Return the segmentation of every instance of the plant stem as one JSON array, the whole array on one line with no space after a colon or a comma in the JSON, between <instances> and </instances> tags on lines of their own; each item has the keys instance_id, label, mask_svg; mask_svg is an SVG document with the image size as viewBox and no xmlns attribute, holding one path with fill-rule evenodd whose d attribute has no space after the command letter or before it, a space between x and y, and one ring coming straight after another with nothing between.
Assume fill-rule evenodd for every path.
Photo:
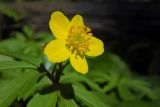
<instances>
[{"instance_id":1,"label":"plant stem","mask_svg":"<svg viewBox=\"0 0 160 107\"><path fill-rule=\"evenodd\" d=\"M53 82L54 78L54 73L55 73L57 69L56 70L57 66L57 62L54 66L54 67L51 74L52 80Z\"/></svg>"},{"instance_id":2,"label":"plant stem","mask_svg":"<svg viewBox=\"0 0 160 107\"><path fill-rule=\"evenodd\" d=\"M59 81L61 76L63 72L65 67L70 63L68 62L67 61L64 65L61 63L59 63L58 67L59 66L57 71L56 72L55 76L54 77L54 81L53 82L57 84L59 84Z\"/></svg>"},{"instance_id":3,"label":"plant stem","mask_svg":"<svg viewBox=\"0 0 160 107\"><path fill-rule=\"evenodd\" d=\"M39 68L38 69L38 70L40 73L45 72L45 73L52 82L54 84L59 84L59 81L64 69L68 64L70 62L67 62L63 65L62 63L56 64L55 64L53 68L52 73L51 73L48 71L46 69L42 63Z\"/></svg>"},{"instance_id":4,"label":"plant stem","mask_svg":"<svg viewBox=\"0 0 160 107\"><path fill-rule=\"evenodd\" d=\"M52 78L49 72L48 72L43 64L41 64L38 68L37 70L41 73L45 73L48 77L49 78L51 79Z\"/></svg>"},{"instance_id":5,"label":"plant stem","mask_svg":"<svg viewBox=\"0 0 160 107\"><path fill-rule=\"evenodd\" d=\"M55 76L53 83L54 81L57 85L59 83L60 77L63 71L62 67L62 63L59 63L58 67L59 65L59 67L55 75Z\"/></svg>"}]
</instances>

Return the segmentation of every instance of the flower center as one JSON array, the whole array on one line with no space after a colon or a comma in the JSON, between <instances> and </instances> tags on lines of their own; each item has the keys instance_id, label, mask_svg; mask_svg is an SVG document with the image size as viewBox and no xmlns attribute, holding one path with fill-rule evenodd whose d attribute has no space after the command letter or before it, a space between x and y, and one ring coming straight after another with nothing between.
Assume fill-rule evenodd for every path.
<instances>
[{"instance_id":1,"label":"flower center","mask_svg":"<svg viewBox=\"0 0 160 107\"><path fill-rule=\"evenodd\" d=\"M79 57L84 58L86 52L89 51L89 46L92 35L91 30L89 27L83 26L72 26L69 31L69 34L67 39L66 40L66 46L69 51L73 54L74 53L76 53L76 56L81 56Z\"/></svg>"}]
</instances>

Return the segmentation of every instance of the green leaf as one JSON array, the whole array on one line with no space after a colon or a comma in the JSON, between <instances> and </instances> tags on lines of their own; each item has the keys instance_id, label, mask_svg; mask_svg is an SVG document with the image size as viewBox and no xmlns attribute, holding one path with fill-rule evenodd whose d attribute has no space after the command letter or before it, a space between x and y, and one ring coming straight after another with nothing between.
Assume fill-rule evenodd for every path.
<instances>
[{"instance_id":1,"label":"green leaf","mask_svg":"<svg viewBox=\"0 0 160 107\"><path fill-rule=\"evenodd\" d=\"M126 101L129 100L133 100L143 98L145 96L146 96L151 99L154 100L156 99L156 94L155 96L154 91L151 90L149 86L149 83L146 82L141 80L135 80L130 78L126 78L124 77L120 79L119 83L117 89L118 87L119 94L122 99ZM134 90L134 94L133 92Z\"/></svg>"},{"instance_id":2,"label":"green leaf","mask_svg":"<svg viewBox=\"0 0 160 107\"><path fill-rule=\"evenodd\" d=\"M128 102L121 102L121 103L119 103L115 106L114 107L157 107L148 102L144 102L144 101L136 101L136 100L133 100L133 101L128 101ZM157 106L158 107L158 106Z\"/></svg>"},{"instance_id":3,"label":"green leaf","mask_svg":"<svg viewBox=\"0 0 160 107\"><path fill-rule=\"evenodd\" d=\"M91 80L94 82L101 83L103 83L110 80L111 79L110 75L107 74L103 72L93 72L91 73L90 73L88 77L91 78L95 78Z\"/></svg>"},{"instance_id":4,"label":"green leaf","mask_svg":"<svg viewBox=\"0 0 160 107\"><path fill-rule=\"evenodd\" d=\"M22 28L24 33L26 34L28 38L31 38L32 37L34 33L31 27L29 26L23 26L23 28Z\"/></svg>"},{"instance_id":5,"label":"green leaf","mask_svg":"<svg viewBox=\"0 0 160 107\"><path fill-rule=\"evenodd\" d=\"M54 39L55 39L53 35L49 33L45 32L39 32L38 34L37 32L35 37L34 35L34 39L38 41L42 44L46 43Z\"/></svg>"},{"instance_id":6,"label":"green leaf","mask_svg":"<svg viewBox=\"0 0 160 107\"><path fill-rule=\"evenodd\" d=\"M33 80L38 79L40 75L39 74L39 73L35 71L36 72L30 71L32 72L24 72L23 75L20 76L12 80L11 80L5 85L1 88L0 89L0 107L9 107L11 104L16 98L23 88L26 90L26 86L28 87L27 85L29 84L27 83Z\"/></svg>"},{"instance_id":7,"label":"green leaf","mask_svg":"<svg viewBox=\"0 0 160 107\"><path fill-rule=\"evenodd\" d=\"M18 21L20 19L20 15L13 9L7 6L1 4L0 7L0 13L7 15L7 16L12 18L16 21Z\"/></svg>"},{"instance_id":8,"label":"green leaf","mask_svg":"<svg viewBox=\"0 0 160 107\"><path fill-rule=\"evenodd\" d=\"M121 101L117 98L117 96L116 92L113 92L105 95L106 97L106 98L102 100L105 100L105 104L106 103L109 105L115 107L113 106Z\"/></svg>"},{"instance_id":9,"label":"green leaf","mask_svg":"<svg viewBox=\"0 0 160 107\"><path fill-rule=\"evenodd\" d=\"M105 73L116 72L124 76L125 74L125 76L129 76L129 72L128 72L129 70L127 66L118 56L108 52L105 52L104 54L100 56L93 59L88 60L89 65L91 73L89 71L88 76L91 74L91 76L93 72L101 72Z\"/></svg>"},{"instance_id":10,"label":"green leaf","mask_svg":"<svg viewBox=\"0 0 160 107\"><path fill-rule=\"evenodd\" d=\"M126 84L127 81L131 81L130 80L126 78L122 78L119 82L118 87L117 86L119 94L122 99L126 101L129 100L135 100L136 98L136 96L134 95L135 94L130 91L130 86L129 88Z\"/></svg>"},{"instance_id":11,"label":"green leaf","mask_svg":"<svg viewBox=\"0 0 160 107\"><path fill-rule=\"evenodd\" d=\"M87 84L91 89L96 90L102 92L104 92L99 86L90 79L83 75L79 75L78 73L74 72L73 73L67 74L63 76L62 75L61 82L64 83L72 83L83 82Z\"/></svg>"},{"instance_id":12,"label":"green leaf","mask_svg":"<svg viewBox=\"0 0 160 107\"><path fill-rule=\"evenodd\" d=\"M111 106L114 107L115 104L120 102L118 98L117 97L116 92L113 92L106 94L96 91L92 92L97 95L101 100L102 101L106 104Z\"/></svg>"},{"instance_id":13,"label":"green leaf","mask_svg":"<svg viewBox=\"0 0 160 107\"><path fill-rule=\"evenodd\" d=\"M26 46L26 44L24 40L20 40L20 39L16 37L17 38L9 38L4 40L0 42L0 49L3 50L1 49L6 50L8 50L14 52L22 52L23 50Z\"/></svg>"},{"instance_id":14,"label":"green leaf","mask_svg":"<svg viewBox=\"0 0 160 107\"><path fill-rule=\"evenodd\" d=\"M33 65L25 62L19 61L1 61L0 64L0 70L8 69L19 68L29 68L32 69L30 68L34 69L37 67Z\"/></svg>"},{"instance_id":15,"label":"green leaf","mask_svg":"<svg viewBox=\"0 0 160 107\"><path fill-rule=\"evenodd\" d=\"M19 96L19 98L18 99L20 99L23 98L23 100L26 100L28 97L32 96L36 91L42 90L44 88L51 85L52 83L47 76L45 76L40 80L40 82L37 83L37 81L36 80L34 81L32 80L34 82L34 84L33 83L28 83L31 84L30 86L32 86L32 87L30 87L30 89L28 88L29 90L25 92L25 90L22 91L25 92L26 92L21 94L21 96ZM29 87L29 86L28 87ZM19 95L20 95L20 94Z\"/></svg>"},{"instance_id":16,"label":"green leaf","mask_svg":"<svg viewBox=\"0 0 160 107\"><path fill-rule=\"evenodd\" d=\"M100 56L94 59L91 59L87 62L89 62L90 72L88 72L87 77L91 79L93 82L103 84L101 83L106 83L102 89L103 89L103 92L108 92L117 87L120 77L130 77L129 69L128 68L126 64L117 56L113 54L107 52Z\"/></svg>"},{"instance_id":17,"label":"green leaf","mask_svg":"<svg viewBox=\"0 0 160 107\"><path fill-rule=\"evenodd\" d=\"M56 107L57 101L57 97L58 93L56 92L52 92L54 93L44 94L46 95L41 95L38 93L33 97L27 105L27 107Z\"/></svg>"},{"instance_id":18,"label":"green leaf","mask_svg":"<svg viewBox=\"0 0 160 107\"><path fill-rule=\"evenodd\" d=\"M108 82L107 80L108 84L103 87L103 89L106 93L107 92L111 90L117 86L120 76L119 73L115 72L110 72L107 77L108 77Z\"/></svg>"},{"instance_id":19,"label":"green leaf","mask_svg":"<svg viewBox=\"0 0 160 107\"><path fill-rule=\"evenodd\" d=\"M157 98L155 94L154 95L154 91L151 90L149 86L149 83L146 82L141 80L133 80L131 81L126 81L126 84L130 87L137 91L141 92L141 94L145 95L151 99L154 100Z\"/></svg>"},{"instance_id":20,"label":"green leaf","mask_svg":"<svg viewBox=\"0 0 160 107\"><path fill-rule=\"evenodd\" d=\"M75 93L75 97L80 100L88 106L91 107L110 107L107 105L98 98L97 96L83 88L75 85L73 85L73 88Z\"/></svg>"},{"instance_id":21,"label":"green leaf","mask_svg":"<svg viewBox=\"0 0 160 107\"><path fill-rule=\"evenodd\" d=\"M36 71L28 71L31 72L35 72L35 74L33 76L35 77L28 80L27 81L25 84L25 85L19 92L17 98L18 100L23 99L25 100L26 99L31 95L37 91L37 89L35 88L38 83L37 84L37 79L40 79L38 78L44 75L42 74L40 74Z\"/></svg>"},{"instance_id":22,"label":"green leaf","mask_svg":"<svg viewBox=\"0 0 160 107\"><path fill-rule=\"evenodd\" d=\"M40 62L41 64L41 60L39 60L39 59L29 55L21 53L13 52L9 52L0 50L0 54L3 55L4 55L16 58L24 61L32 64L36 66L39 66Z\"/></svg>"},{"instance_id":23,"label":"green leaf","mask_svg":"<svg viewBox=\"0 0 160 107\"><path fill-rule=\"evenodd\" d=\"M78 107L78 106L74 100L72 99L66 99L61 96L59 96L58 103L58 107Z\"/></svg>"},{"instance_id":24,"label":"green leaf","mask_svg":"<svg viewBox=\"0 0 160 107\"><path fill-rule=\"evenodd\" d=\"M26 38L23 32L15 32L14 34L15 38L12 39L18 41L19 41L24 43L24 46L26 41L27 42ZM7 39L10 40L12 38Z\"/></svg>"},{"instance_id":25,"label":"green leaf","mask_svg":"<svg viewBox=\"0 0 160 107\"><path fill-rule=\"evenodd\" d=\"M21 85L17 84L17 81L13 81L9 82L6 86L5 84L5 87L1 88L0 91L0 100L1 98L0 103L0 107L9 107L12 102L13 102L16 97L17 93L18 94L17 90L19 90L20 86Z\"/></svg>"},{"instance_id":26,"label":"green leaf","mask_svg":"<svg viewBox=\"0 0 160 107\"><path fill-rule=\"evenodd\" d=\"M9 57L4 55L0 55L0 62L3 61L12 61L15 60L11 57Z\"/></svg>"},{"instance_id":27,"label":"green leaf","mask_svg":"<svg viewBox=\"0 0 160 107\"><path fill-rule=\"evenodd\" d=\"M0 70L0 75L1 73L0 78L1 79L0 82L2 80L6 81L7 80L12 80L22 75L24 71L25 70L20 69L6 69L4 70ZM14 72L12 71L14 70Z\"/></svg>"}]
</instances>

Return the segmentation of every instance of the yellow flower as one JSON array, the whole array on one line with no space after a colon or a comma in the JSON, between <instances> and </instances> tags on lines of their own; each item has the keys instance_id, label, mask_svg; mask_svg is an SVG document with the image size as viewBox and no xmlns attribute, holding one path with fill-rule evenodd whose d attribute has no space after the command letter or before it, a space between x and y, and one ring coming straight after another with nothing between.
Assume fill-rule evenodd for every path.
<instances>
[{"instance_id":1,"label":"yellow flower","mask_svg":"<svg viewBox=\"0 0 160 107\"><path fill-rule=\"evenodd\" d=\"M79 72L83 74L87 73L88 71L88 65L85 56L97 56L101 55L104 51L104 49L103 42L92 35L91 30L89 27L85 26L83 20L82 16L76 14L70 22L67 17L66 17L62 12L58 11L52 13L51 18L49 22L49 25L52 32L56 39L53 40L48 43L44 49L44 52L45 54L51 62L56 63L62 62L70 58L70 62L74 69Z\"/></svg>"}]
</instances>

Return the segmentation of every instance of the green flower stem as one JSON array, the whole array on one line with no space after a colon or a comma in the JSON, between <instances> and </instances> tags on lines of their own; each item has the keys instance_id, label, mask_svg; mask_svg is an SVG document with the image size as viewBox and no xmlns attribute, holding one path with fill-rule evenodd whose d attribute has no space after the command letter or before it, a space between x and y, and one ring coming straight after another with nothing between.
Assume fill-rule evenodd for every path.
<instances>
[{"instance_id":1,"label":"green flower stem","mask_svg":"<svg viewBox=\"0 0 160 107\"><path fill-rule=\"evenodd\" d=\"M38 69L39 72L44 73L45 73L47 77L51 80L53 84L59 84L59 81L61 76L63 72L65 67L67 66L69 62L64 63L66 64L58 63L56 63L53 68L52 73L51 73L48 71L46 69L42 63Z\"/></svg>"},{"instance_id":2,"label":"green flower stem","mask_svg":"<svg viewBox=\"0 0 160 107\"><path fill-rule=\"evenodd\" d=\"M70 62L66 62L64 65L61 63L58 64L58 70L57 68L56 73L54 77L53 83L59 84L59 82L60 78L63 73L64 69L68 64Z\"/></svg>"},{"instance_id":3,"label":"green flower stem","mask_svg":"<svg viewBox=\"0 0 160 107\"><path fill-rule=\"evenodd\" d=\"M62 63L59 63L58 66L58 70L56 72L55 77L53 82L57 84L59 83L60 77L61 76L63 71L62 67Z\"/></svg>"},{"instance_id":4,"label":"green flower stem","mask_svg":"<svg viewBox=\"0 0 160 107\"><path fill-rule=\"evenodd\" d=\"M57 69L57 64L58 66L57 62L54 66L54 67L51 74L52 80L53 82L55 75L55 73Z\"/></svg>"}]
</instances>

